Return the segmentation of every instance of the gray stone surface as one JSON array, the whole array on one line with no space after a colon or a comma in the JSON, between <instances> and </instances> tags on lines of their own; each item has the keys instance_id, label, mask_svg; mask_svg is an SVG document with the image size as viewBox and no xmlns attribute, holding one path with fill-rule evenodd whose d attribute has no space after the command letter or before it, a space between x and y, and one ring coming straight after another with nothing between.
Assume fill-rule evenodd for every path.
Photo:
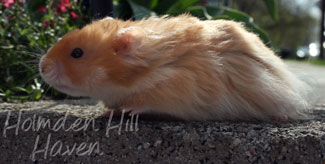
<instances>
[{"instance_id":1,"label":"gray stone surface","mask_svg":"<svg viewBox=\"0 0 325 164\"><path fill-rule=\"evenodd\" d=\"M109 118L101 117L102 107L92 101L84 100L67 100L63 101L50 101L28 102L23 104L5 103L0 103L0 143L0 163L111 163L264 163L307 163L320 164L325 163L325 105L316 106L314 112L315 118L307 121L291 122L259 122L254 120L246 122L213 121L205 122L186 122L167 120L157 120L153 118L140 116L138 122L131 125L131 118L125 116L120 134L118 129L111 128L120 123L120 117L112 118L110 126L108 126ZM50 122L43 127L39 125L41 120ZM14 125L19 125L17 130L15 127L9 128ZM134 130L137 124L138 131ZM132 132L130 128L125 127L133 127ZM89 123L88 128L85 124Z\"/></svg>"}]
</instances>

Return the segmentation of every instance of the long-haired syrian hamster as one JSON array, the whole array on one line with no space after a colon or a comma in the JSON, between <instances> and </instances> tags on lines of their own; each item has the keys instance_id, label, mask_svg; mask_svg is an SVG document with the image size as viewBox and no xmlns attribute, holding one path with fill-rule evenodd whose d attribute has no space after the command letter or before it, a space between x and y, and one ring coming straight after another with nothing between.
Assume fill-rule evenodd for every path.
<instances>
[{"instance_id":1,"label":"long-haired syrian hamster","mask_svg":"<svg viewBox=\"0 0 325 164\"><path fill-rule=\"evenodd\" d=\"M81 29L77 29L68 33L50 49L40 62L40 71L43 79L58 90L73 96L84 96L102 100L106 106L119 110L123 109L132 113L151 113L168 115L186 120L216 120L257 119L264 120L276 118L293 119L293 120L306 118L305 112L308 108L308 103L304 97L307 86L291 74L282 61L254 34L248 31L239 23L227 20L213 20L202 21L187 14L174 17L152 17L137 21L126 21L115 19L104 19L92 22Z\"/></svg>"}]
</instances>

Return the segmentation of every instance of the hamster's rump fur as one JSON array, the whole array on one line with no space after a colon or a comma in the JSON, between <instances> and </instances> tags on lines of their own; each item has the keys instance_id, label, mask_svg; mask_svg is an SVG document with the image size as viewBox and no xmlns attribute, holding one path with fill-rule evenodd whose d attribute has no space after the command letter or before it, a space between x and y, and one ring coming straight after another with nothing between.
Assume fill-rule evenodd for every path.
<instances>
[{"instance_id":1,"label":"hamster's rump fur","mask_svg":"<svg viewBox=\"0 0 325 164\"><path fill-rule=\"evenodd\" d=\"M79 30L73 31L66 35L55 45L48 52L41 61L40 66L44 80L60 90L71 95L92 97L103 101L108 106L112 108L125 109L134 113L152 113L165 114L188 120L259 119L263 120L278 117L286 117L290 119L303 119L307 117L304 113L308 110L308 104L305 97L309 87L290 73L283 62L254 34L248 31L239 23L227 20L202 21L188 15L181 15L176 17L152 17L137 21L125 21L114 19L105 19L93 22ZM85 55L78 59L71 58L70 53L76 47L83 49Z\"/></svg>"}]
</instances>

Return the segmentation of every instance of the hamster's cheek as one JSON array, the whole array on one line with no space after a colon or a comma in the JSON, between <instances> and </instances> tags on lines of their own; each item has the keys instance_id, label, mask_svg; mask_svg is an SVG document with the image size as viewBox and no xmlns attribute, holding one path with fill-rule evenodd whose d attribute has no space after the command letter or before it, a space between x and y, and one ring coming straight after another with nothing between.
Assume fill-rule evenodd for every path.
<instances>
[{"instance_id":1,"label":"hamster's cheek","mask_svg":"<svg viewBox=\"0 0 325 164\"><path fill-rule=\"evenodd\" d=\"M86 79L88 83L92 83L93 85L93 87L95 87L102 83L106 81L108 77L107 78L107 73L104 67L96 67Z\"/></svg>"},{"instance_id":2,"label":"hamster's cheek","mask_svg":"<svg viewBox=\"0 0 325 164\"><path fill-rule=\"evenodd\" d=\"M53 86L53 87L62 92L72 96L88 96L87 92L85 90L87 89L82 85L73 84L72 81L69 76L63 73L59 73L61 74L54 80L56 81L51 82Z\"/></svg>"},{"instance_id":3,"label":"hamster's cheek","mask_svg":"<svg viewBox=\"0 0 325 164\"><path fill-rule=\"evenodd\" d=\"M62 92L72 96L95 97L92 95L95 95L102 92L103 88L104 85L105 87L107 77L105 69L101 67L95 67L89 69L94 70L89 73L88 72L84 70L74 70L69 73L71 74L66 74L66 76L62 75L61 80L57 85L53 85L56 89ZM83 77L81 78L77 78L77 82L75 78L76 77Z\"/></svg>"},{"instance_id":4,"label":"hamster's cheek","mask_svg":"<svg viewBox=\"0 0 325 164\"><path fill-rule=\"evenodd\" d=\"M62 64L60 64L60 62L50 59L45 56L41 60L40 64L39 65L40 69L40 73L43 80L50 85L51 85L56 89L61 92L65 93L72 96L87 96L78 88L81 88L76 86L71 83L71 79L64 73L64 69Z\"/></svg>"}]
</instances>

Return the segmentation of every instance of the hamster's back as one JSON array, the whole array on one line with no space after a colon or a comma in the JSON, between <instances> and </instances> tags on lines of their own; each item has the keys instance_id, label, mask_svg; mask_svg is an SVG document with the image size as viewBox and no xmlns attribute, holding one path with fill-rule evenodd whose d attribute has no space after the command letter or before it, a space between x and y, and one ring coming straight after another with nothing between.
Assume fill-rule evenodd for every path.
<instances>
[{"instance_id":1,"label":"hamster's back","mask_svg":"<svg viewBox=\"0 0 325 164\"><path fill-rule=\"evenodd\" d=\"M164 88L172 88L169 93L160 89L156 90L167 96L165 101L170 103L169 105L158 103L155 107L164 112L186 119L245 119L256 118L260 119L275 118L281 118L298 119L307 118L304 113L308 108L308 104L306 100L305 94L308 90L308 86L294 76L286 67L279 57L276 56L273 51L266 47L257 35L249 32L239 23L225 20L205 21L200 21L197 19L186 15L174 18L152 18L138 23L143 23L145 27L155 29L155 34L173 37L179 32L185 34L185 40L179 37L174 37L174 51L169 51L169 56L173 57L178 56L178 58L167 60L170 61L167 65L173 69L174 77L169 79L169 83L163 84L158 84ZM174 81L180 81L181 85L174 83ZM167 101L169 98L173 98L174 101ZM189 90L186 96L184 90ZM176 102L177 106L171 102ZM178 105L183 103L188 105ZM180 87L184 89L176 89Z\"/></svg>"}]
</instances>

